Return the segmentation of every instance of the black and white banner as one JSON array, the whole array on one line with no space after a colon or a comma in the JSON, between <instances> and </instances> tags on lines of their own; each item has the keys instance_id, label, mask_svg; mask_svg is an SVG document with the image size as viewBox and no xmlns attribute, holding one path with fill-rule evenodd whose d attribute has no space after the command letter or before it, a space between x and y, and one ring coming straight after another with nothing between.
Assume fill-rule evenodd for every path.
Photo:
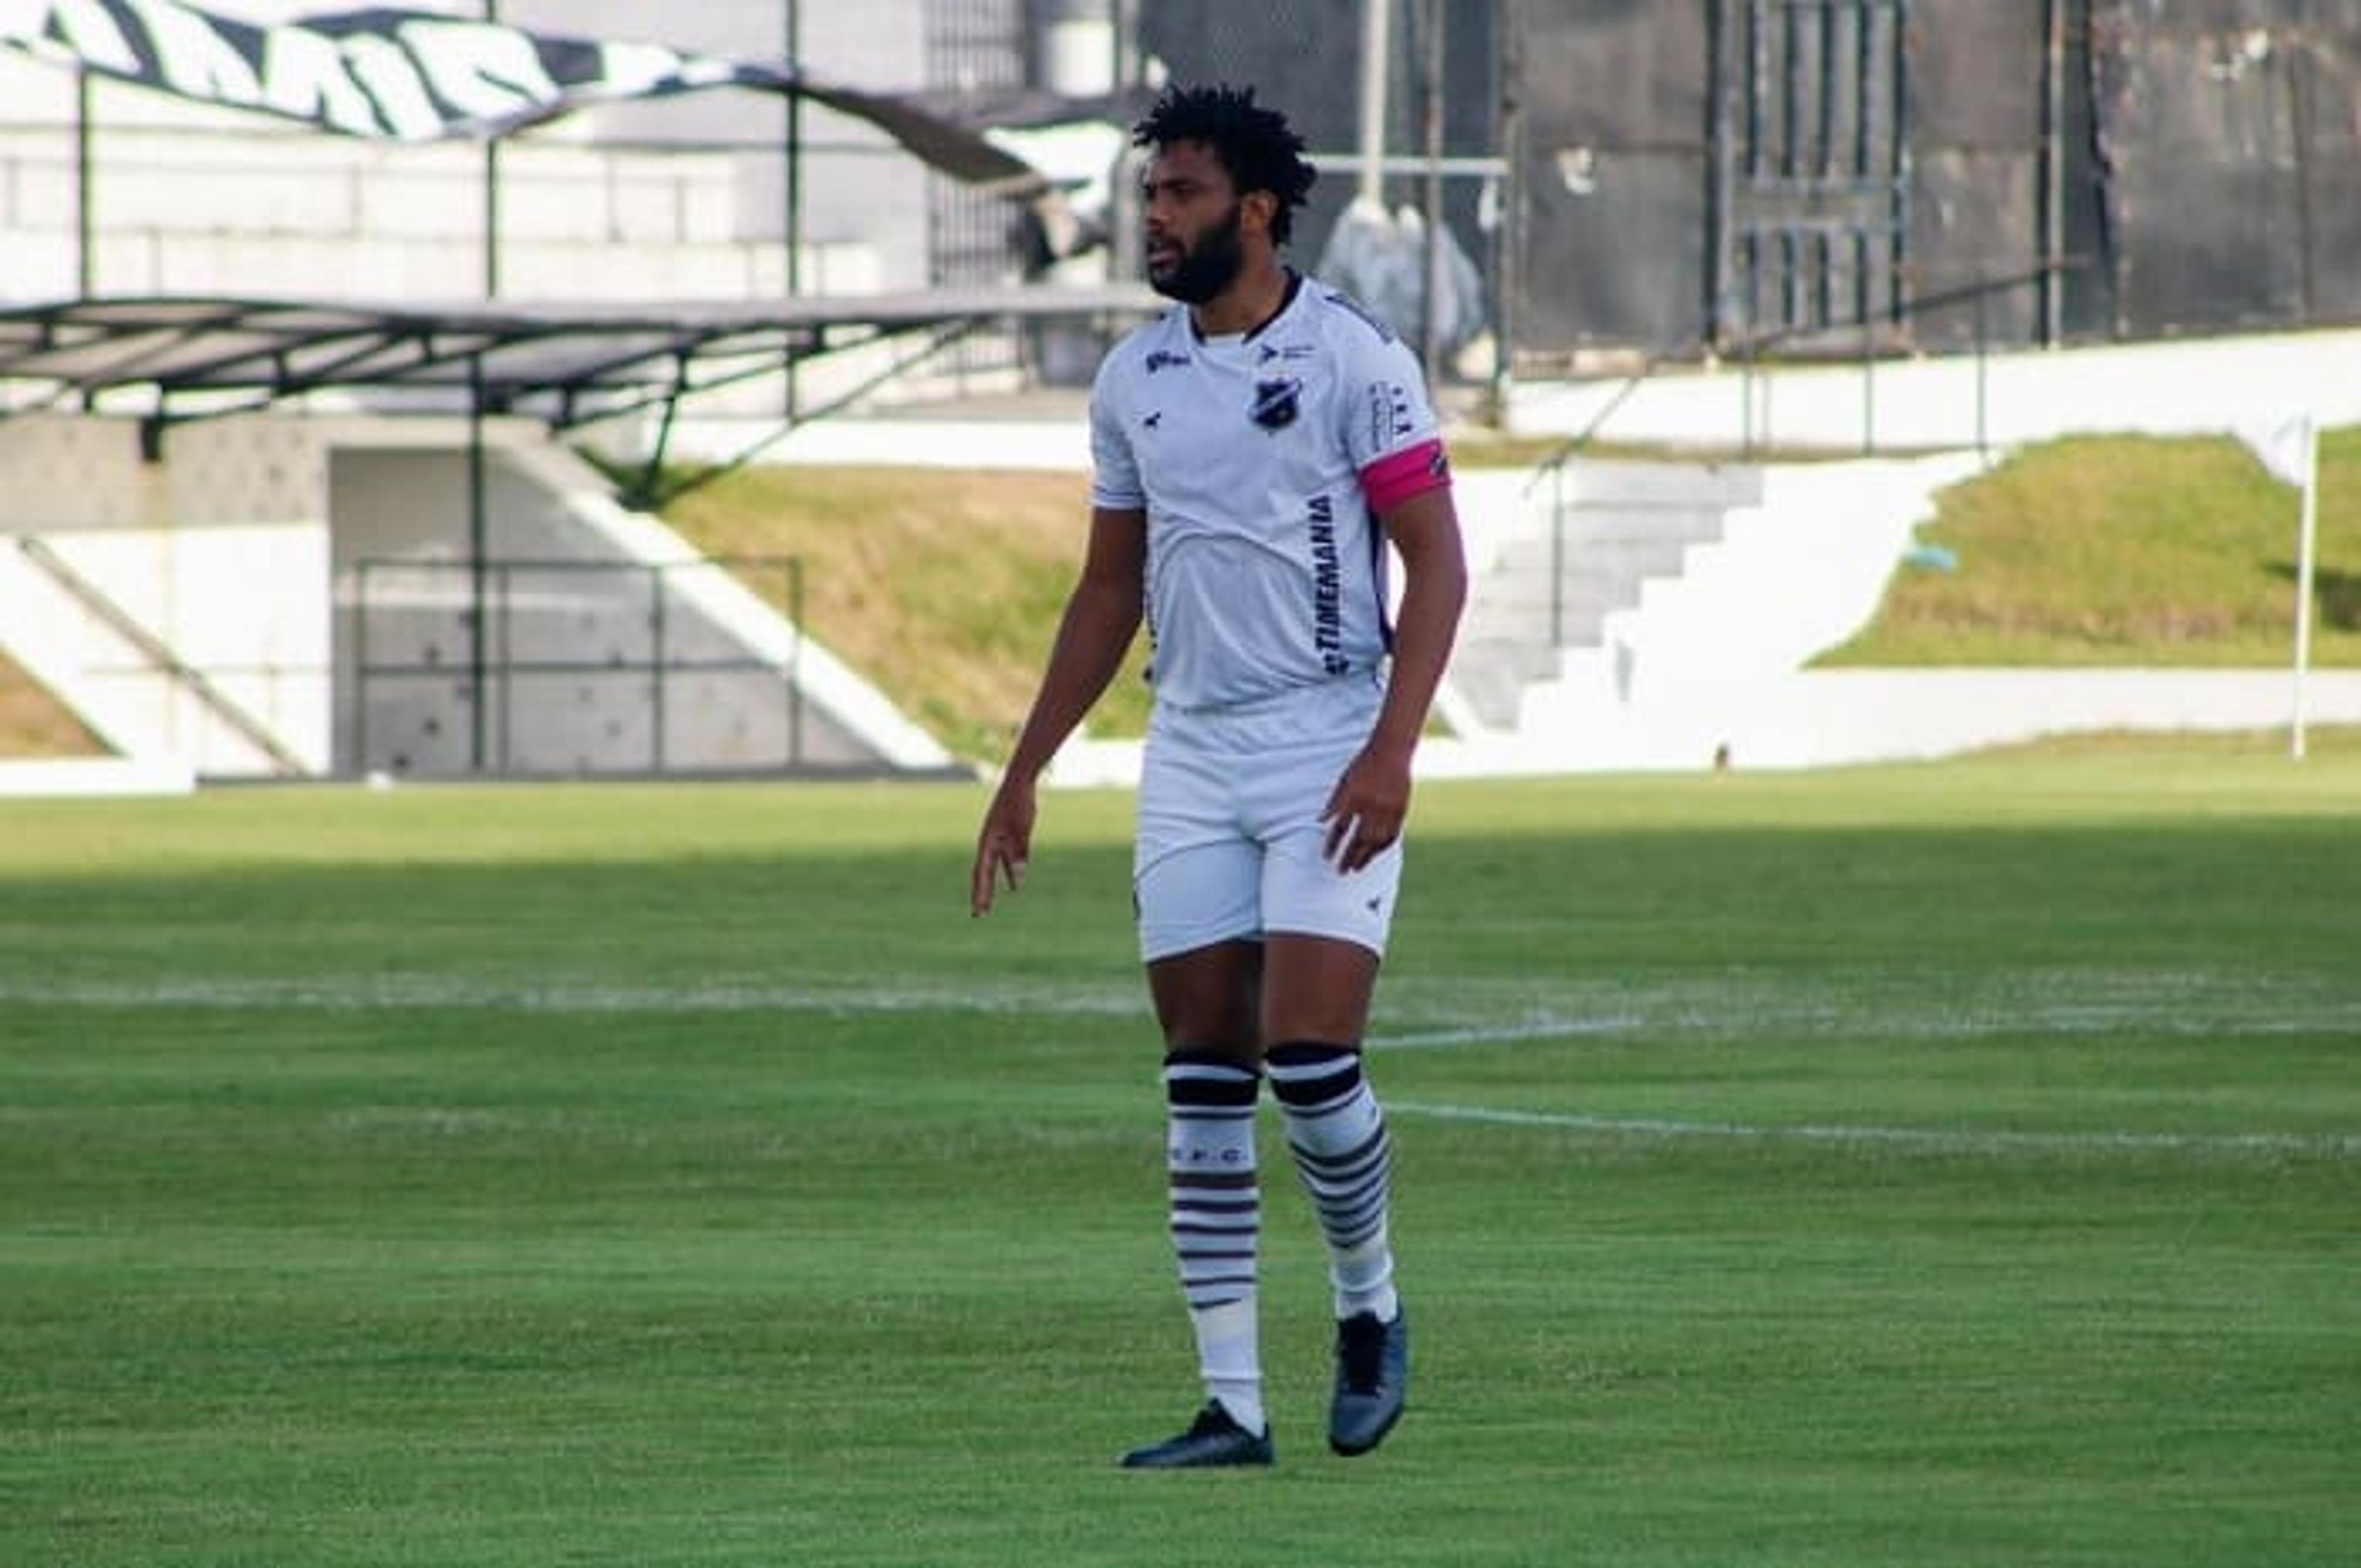
<instances>
[{"instance_id":1,"label":"black and white banner","mask_svg":"<svg viewBox=\"0 0 2361 1568\"><path fill-rule=\"evenodd\" d=\"M794 66L681 52L659 44L559 37L417 9L375 8L310 16L276 26L256 25L170 0L0 0L0 46L196 102L269 115L352 137L413 142L500 136L595 104L731 87L795 95L862 119L888 134L913 154L948 175L1028 202L1051 194L1051 181L1027 160L991 139L977 118L958 116L912 96L869 92L813 80ZM1033 126L1074 115L1077 106L1054 103L1002 105Z\"/></svg>"}]
</instances>

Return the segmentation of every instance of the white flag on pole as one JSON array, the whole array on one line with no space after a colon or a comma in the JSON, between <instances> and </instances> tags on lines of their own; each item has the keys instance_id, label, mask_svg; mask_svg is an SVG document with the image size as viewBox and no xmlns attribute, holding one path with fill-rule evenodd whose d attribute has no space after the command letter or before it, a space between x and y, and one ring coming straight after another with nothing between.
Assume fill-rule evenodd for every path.
<instances>
[{"instance_id":1,"label":"white flag on pole","mask_svg":"<svg viewBox=\"0 0 2361 1568\"><path fill-rule=\"evenodd\" d=\"M2268 428L2240 429L2236 433L2272 476L2298 490L2301 501L2297 553L2298 559L2293 669L2294 687L2291 720L2291 755L2300 761L2306 753L2307 700L2306 687L2311 652L2312 600L2315 568L2317 517L2317 434L2313 419L2307 412Z\"/></svg>"},{"instance_id":2,"label":"white flag on pole","mask_svg":"<svg viewBox=\"0 0 2361 1568\"><path fill-rule=\"evenodd\" d=\"M2273 477L2300 490L2312 481L2312 420L2309 414L2299 414L2272 425L2240 428L2235 433Z\"/></svg>"}]
</instances>

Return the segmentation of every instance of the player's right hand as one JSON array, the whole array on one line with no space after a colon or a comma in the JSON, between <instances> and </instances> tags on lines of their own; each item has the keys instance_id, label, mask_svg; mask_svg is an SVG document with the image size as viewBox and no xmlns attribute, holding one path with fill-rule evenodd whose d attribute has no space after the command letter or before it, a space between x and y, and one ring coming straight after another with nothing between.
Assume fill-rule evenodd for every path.
<instances>
[{"instance_id":1,"label":"player's right hand","mask_svg":"<svg viewBox=\"0 0 2361 1568\"><path fill-rule=\"evenodd\" d=\"M1005 781L995 794L980 829L972 875L971 916L981 916L992 911L998 890L1003 882L1010 893L1018 889L1027 864L1037 805L1032 788Z\"/></svg>"}]
</instances>

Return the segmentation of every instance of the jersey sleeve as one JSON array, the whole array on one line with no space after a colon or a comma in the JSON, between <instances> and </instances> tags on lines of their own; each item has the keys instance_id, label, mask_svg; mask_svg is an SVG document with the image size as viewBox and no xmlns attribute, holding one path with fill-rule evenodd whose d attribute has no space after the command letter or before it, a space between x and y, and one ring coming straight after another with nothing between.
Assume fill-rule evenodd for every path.
<instances>
[{"instance_id":1,"label":"jersey sleeve","mask_svg":"<svg viewBox=\"0 0 2361 1568\"><path fill-rule=\"evenodd\" d=\"M1448 466L1439 428L1417 359L1398 337L1370 335L1348 355L1345 368L1347 392L1345 444L1370 506L1381 513L1409 498L1449 484Z\"/></svg>"},{"instance_id":2,"label":"jersey sleeve","mask_svg":"<svg viewBox=\"0 0 2361 1568\"><path fill-rule=\"evenodd\" d=\"M1342 378L1347 393L1345 443L1353 466L1358 470L1412 445L1437 439L1440 433L1418 362L1405 344L1396 337L1357 333L1349 335Z\"/></svg>"},{"instance_id":3,"label":"jersey sleeve","mask_svg":"<svg viewBox=\"0 0 2361 1568\"><path fill-rule=\"evenodd\" d=\"M1121 412L1122 366L1120 353L1109 353L1098 369L1090 399L1090 441L1093 469L1090 500L1094 508L1116 510L1142 510L1148 503L1135 454Z\"/></svg>"}]
</instances>

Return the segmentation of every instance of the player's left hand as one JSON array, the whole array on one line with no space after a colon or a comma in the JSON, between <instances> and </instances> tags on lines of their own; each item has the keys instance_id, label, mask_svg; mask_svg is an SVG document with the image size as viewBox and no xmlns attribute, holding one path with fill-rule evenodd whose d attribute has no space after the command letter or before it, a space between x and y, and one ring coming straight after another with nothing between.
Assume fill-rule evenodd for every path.
<instances>
[{"instance_id":1,"label":"player's left hand","mask_svg":"<svg viewBox=\"0 0 2361 1568\"><path fill-rule=\"evenodd\" d=\"M1398 841L1407 813L1411 787L1410 760L1366 749L1354 759L1338 780L1321 816L1327 826L1323 855L1343 872L1358 872Z\"/></svg>"}]
</instances>

